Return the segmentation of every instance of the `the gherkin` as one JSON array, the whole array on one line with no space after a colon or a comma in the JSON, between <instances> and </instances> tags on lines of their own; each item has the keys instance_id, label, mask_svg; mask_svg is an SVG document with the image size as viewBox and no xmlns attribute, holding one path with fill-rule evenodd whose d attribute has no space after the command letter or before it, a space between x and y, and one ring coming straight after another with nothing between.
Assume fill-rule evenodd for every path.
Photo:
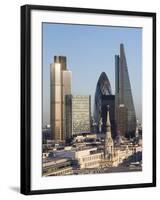
<instances>
[{"instance_id":1,"label":"the gherkin","mask_svg":"<svg viewBox=\"0 0 160 200\"><path fill-rule=\"evenodd\" d=\"M98 126L99 126L102 119L101 120L102 116L102 102L103 96L110 95L112 95L111 86L108 78L105 72L102 72L98 80L95 93L94 106L94 121L97 126L97 130L99 133Z\"/></svg>"}]
</instances>

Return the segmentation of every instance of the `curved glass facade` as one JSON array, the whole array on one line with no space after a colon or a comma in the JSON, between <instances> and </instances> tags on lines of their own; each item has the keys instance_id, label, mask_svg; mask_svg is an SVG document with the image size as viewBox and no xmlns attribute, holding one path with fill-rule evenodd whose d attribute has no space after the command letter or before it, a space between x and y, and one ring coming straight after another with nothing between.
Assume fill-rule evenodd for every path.
<instances>
[{"instance_id":1,"label":"curved glass facade","mask_svg":"<svg viewBox=\"0 0 160 200\"><path fill-rule=\"evenodd\" d=\"M105 95L111 95L112 93L111 86L108 78L105 72L102 72L98 80L95 93L94 106L94 123L96 128L96 132L101 132L101 127L99 127L103 124L100 124L102 116L102 97Z\"/></svg>"}]
</instances>

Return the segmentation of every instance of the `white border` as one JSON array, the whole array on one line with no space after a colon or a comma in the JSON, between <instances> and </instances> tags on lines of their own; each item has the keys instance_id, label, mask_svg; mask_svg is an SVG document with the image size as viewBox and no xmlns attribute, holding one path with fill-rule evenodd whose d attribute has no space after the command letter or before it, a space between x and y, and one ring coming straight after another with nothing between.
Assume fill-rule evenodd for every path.
<instances>
[{"instance_id":1,"label":"white border","mask_svg":"<svg viewBox=\"0 0 160 200\"><path fill-rule=\"evenodd\" d=\"M148 17L138 17L97 14L75 13L71 13L52 11L48 11L32 10L31 13L31 81L31 150L31 190L41 190L61 188L65 188L82 187L93 186L116 185L129 184L148 183L152 182L152 75L152 18ZM42 26L41 28L42 22L51 22L83 24L105 25L118 26L139 27L143 28L143 88L143 136L143 172L121 173L117 173L107 174L70 176L48 177L46 178L41 176L42 165L41 160L41 156L42 148L41 144L42 120L42 65L42 58Z\"/></svg>"}]
</instances>

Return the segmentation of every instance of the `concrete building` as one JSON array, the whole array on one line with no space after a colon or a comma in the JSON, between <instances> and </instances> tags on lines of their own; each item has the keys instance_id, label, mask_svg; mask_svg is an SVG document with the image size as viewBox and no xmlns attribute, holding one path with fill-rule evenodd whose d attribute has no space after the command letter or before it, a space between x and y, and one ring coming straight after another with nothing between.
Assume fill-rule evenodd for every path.
<instances>
[{"instance_id":1,"label":"concrete building","mask_svg":"<svg viewBox=\"0 0 160 200\"><path fill-rule=\"evenodd\" d=\"M72 95L72 134L74 135L82 133L90 133L91 127L91 96L89 95Z\"/></svg>"},{"instance_id":2,"label":"concrete building","mask_svg":"<svg viewBox=\"0 0 160 200\"><path fill-rule=\"evenodd\" d=\"M77 148L70 150L55 151L54 156L60 158L65 158L63 157L77 161L77 164L79 169L90 168L96 168L100 167L100 164L103 157L103 152L99 152L98 153L97 148L88 148L80 147L82 148Z\"/></svg>"},{"instance_id":3,"label":"concrete building","mask_svg":"<svg viewBox=\"0 0 160 200\"><path fill-rule=\"evenodd\" d=\"M67 70L67 66L66 57L64 56L54 56L54 61L51 65L51 72L50 85L51 83L50 90L50 106L51 106L50 110L51 110L50 114L51 128L53 140L64 140L66 136L66 123L65 104L65 96L71 94L71 82L72 74L71 72Z\"/></svg>"},{"instance_id":4,"label":"concrete building","mask_svg":"<svg viewBox=\"0 0 160 200\"><path fill-rule=\"evenodd\" d=\"M43 163L43 176L55 176L66 175L73 174L73 170L71 165L71 161L65 158L54 158L56 159L48 160L44 160Z\"/></svg>"},{"instance_id":5,"label":"concrete building","mask_svg":"<svg viewBox=\"0 0 160 200\"><path fill-rule=\"evenodd\" d=\"M79 165L81 169L86 168L98 168L100 165L100 161L102 160L103 154L102 152L97 152L97 151L96 147L95 149L81 150L77 151L76 154L76 158L78 161Z\"/></svg>"}]
</instances>

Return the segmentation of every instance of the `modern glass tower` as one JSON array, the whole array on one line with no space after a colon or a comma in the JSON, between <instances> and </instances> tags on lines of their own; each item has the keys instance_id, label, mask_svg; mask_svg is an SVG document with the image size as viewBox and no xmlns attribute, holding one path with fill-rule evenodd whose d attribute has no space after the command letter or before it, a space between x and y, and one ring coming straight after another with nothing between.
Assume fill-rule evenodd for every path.
<instances>
[{"instance_id":1,"label":"modern glass tower","mask_svg":"<svg viewBox=\"0 0 160 200\"><path fill-rule=\"evenodd\" d=\"M134 136L134 135L136 128L136 115L133 100L131 87L128 70L125 53L123 44L120 44L120 55L116 55L115 58L115 106L116 104L115 112L117 128L117 132L121 133L120 134L120 135ZM127 124L124 124L122 123L126 123L126 119L123 119L122 120L123 116L126 118L127 115ZM119 111L120 113L121 111L121 117L119 117L120 115ZM122 130L126 132L125 133L123 132L122 134Z\"/></svg>"},{"instance_id":2,"label":"modern glass tower","mask_svg":"<svg viewBox=\"0 0 160 200\"><path fill-rule=\"evenodd\" d=\"M66 57L64 56L54 56L54 62L49 66L51 66L51 70L50 85L51 83L50 90L50 105L51 107L50 112L51 118L50 116L51 124L51 128L52 136L53 140L65 140L66 134L66 116L65 111L66 113L65 103L66 95L72 94L71 93L71 79L72 75L70 71L67 70Z\"/></svg>"},{"instance_id":3,"label":"modern glass tower","mask_svg":"<svg viewBox=\"0 0 160 200\"><path fill-rule=\"evenodd\" d=\"M108 78L105 72L102 72L98 80L95 93L94 106L94 123L96 128L96 132L99 132L100 122L103 121L102 116L102 111L103 97L106 95L112 95L111 86Z\"/></svg>"}]
</instances>

